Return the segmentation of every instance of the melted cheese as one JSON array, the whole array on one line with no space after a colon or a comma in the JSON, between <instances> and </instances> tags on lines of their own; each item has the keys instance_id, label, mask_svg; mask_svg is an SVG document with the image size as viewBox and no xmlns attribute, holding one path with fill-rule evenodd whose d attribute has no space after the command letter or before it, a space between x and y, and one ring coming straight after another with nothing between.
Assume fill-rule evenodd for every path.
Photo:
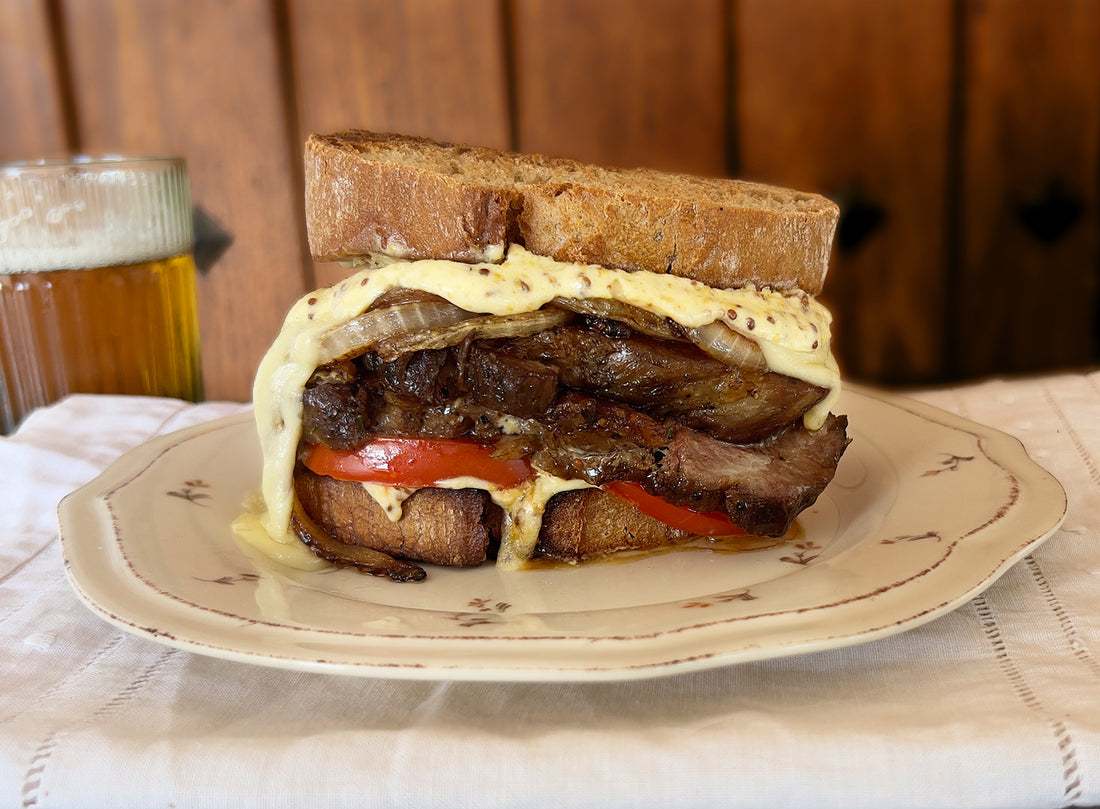
<instances>
[{"instance_id":1,"label":"melted cheese","mask_svg":"<svg viewBox=\"0 0 1100 809\"><path fill-rule=\"evenodd\" d=\"M503 315L534 311L558 297L615 299L666 317L689 329L719 321L758 344L771 370L826 388L830 392L804 418L809 429L819 429L840 390L839 372L828 342L831 316L816 300L802 292L791 294L748 288L721 291L682 277L644 272L623 272L592 265L557 262L512 245L502 263L466 264L443 260L397 261L360 271L334 286L306 295L290 309L280 333L259 366L254 388L255 416L264 458L262 494L267 510L261 520L274 545L300 545L289 529L292 494L292 475L301 428L303 388L318 365L325 334L362 313L385 291L401 287L434 293L471 312ZM506 512L505 539L498 564L504 567L520 567L533 550L546 501L566 484L571 488L585 484L539 474L528 487L489 493ZM392 504L394 495L379 491L375 500Z\"/></svg>"}]
</instances>

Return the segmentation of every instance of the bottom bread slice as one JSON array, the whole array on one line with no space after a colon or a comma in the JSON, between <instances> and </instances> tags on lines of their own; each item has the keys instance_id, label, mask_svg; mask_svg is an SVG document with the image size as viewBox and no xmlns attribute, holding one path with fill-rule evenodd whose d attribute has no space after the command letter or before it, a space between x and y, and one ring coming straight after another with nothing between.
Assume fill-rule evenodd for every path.
<instances>
[{"instance_id":1,"label":"bottom bread slice","mask_svg":"<svg viewBox=\"0 0 1100 809\"><path fill-rule=\"evenodd\" d=\"M401 519L392 521L384 508L358 483L318 475L299 465L294 474L295 490L304 509L319 526L343 543L372 548L398 558L449 566L476 566L491 557L499 544L504 514L484 490L419 488L403 502ZM636 510L631 504L597 489L580 489L557 494L547 503L535 556L569 562L587 561L623 551L650 551L691 540L695 535L669 526Z\"/></svg>"},{"instance_id":2,"label":"bottom bread slice","mask_svg":"<svg viewBox=\"0 0 1100 809\"><path fill-rule=\"evenodd\" d=\"M401 559L458 567L475 566L486 560L490 546L499 542L503 514L484 491L472 489L452 490L425 488L417 490L403 502L401 519L394 521L361 484L318 475L299 465L294 474L295 490L303 508L316 523L340 542L371 548Z\"/></svg>"},{"instance_id":3,"label":"bottom bread slice","mask_svg":"<svg viewBox=\"0 0 1100 809\"><path fill-rule=\"evenodd\" d=\"M557 494L547 503L535 556L573 562L582 562L626 551L650 551L685 542L695 538L694 534L674 528L639 511L626 501L598 489L580 489Z\"/></svg>"}]
</instances>

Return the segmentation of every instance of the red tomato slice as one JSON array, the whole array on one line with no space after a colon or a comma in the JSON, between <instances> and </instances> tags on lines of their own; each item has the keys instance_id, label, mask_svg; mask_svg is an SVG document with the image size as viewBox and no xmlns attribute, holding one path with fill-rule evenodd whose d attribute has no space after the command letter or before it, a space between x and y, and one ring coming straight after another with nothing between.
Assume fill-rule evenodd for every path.
<instances>
[{"instance_id":1,"label":"red tomato slice","mask_svg":"<svg viewBox=\"0 0 1100 809\"><path fill-rule=\"evenodd\" d=\"M475 442L457 439L380 437L355 450L335 450L319 445L312 446L304 459L305 466L315 473L339 479L408 487L432 486L447 479L471 476L508 489L531 479L534 473L526 459L503 460L492 457L492 447Z\"/></svg>"},{"instance_id":2,"label":"red tomato slice","mask_svg":"<svg viewBox=\"0 0 1100 809\"><path fill-rule=\"evenodd\" d=\"M603 484L603 489L629 502L644 513L673 527L704 536L716 537L747 534L747 532L739 527L723 512L702 512L672 504L660 497L649 493L639 483L624 481L616 481Z\"/></svg>"}]
</instances>

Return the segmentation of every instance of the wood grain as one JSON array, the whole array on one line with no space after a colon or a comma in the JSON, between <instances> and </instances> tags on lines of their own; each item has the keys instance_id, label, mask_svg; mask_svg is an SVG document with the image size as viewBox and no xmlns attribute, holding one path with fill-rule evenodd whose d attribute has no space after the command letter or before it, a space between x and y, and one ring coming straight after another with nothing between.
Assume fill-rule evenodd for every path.
<instances>
[{"instance_id":1,"label":"wood grain","mask_svg":"<svg viewBox=\"0 0 1100 809\"><path fill-rule=\"evenodd\" d=\"M1098 144L1100 140L1100 4L1086 0L1054 0L1041 4L1014 2L966 2L966 53L962 236L957 324L959 373L966 375L1094 363L1097 357L1098 265L1100 259L1097 214ZM1050 242L1040 239L1021 222L1021 207L1043 198L1046 191L1060 187L1067 198L1080 204L1079 215L1062 235Z\"/></svg>"},{"instance_id":2,"label":"wood grain","mask_svg":"<svg viewBox=\"0 0 1100 809\"><path fill-rule=\"evenodd\" d=\"M351 127L397 132L502 148L509 146L508 104L500 0L307 0L289 0L288 11L302 139L311 132L328 132ZM342 44L333 45L333 33L339 31Z\"/></svg>"},{"instance_id":3,"label":"wood grain","mask_svg":"<svg viewBox=\"0 0 1100 809\"><path fill-rule=\"evenodd\" d=\"M170 0L68 0L64 5L82 144L86 149L178 153L187 157L194 200L235 237L233 245L200 283L200 323L207 398L248 400L257 363L272 341L291 302L305 292L300 205L294 197L292 174L299 170L292 161L275 17L267 0L242 0L229 4L211 0L177 3Z\"/></svg>"},{"instance_id":4,"label":"wood grain","mask_svg":"<svg viewBox=\"0 0 1100 809\"><path fill-rule=\"evenodd\" d=\"M509 103L501 0L289 0L288 17L300 125L294 139L301 145L309 133L358 128L425 136L448 141L506 148L510 146ZM347 273L340 266L319 262L315 267L315 285L332 284ZM334 31L340 31L341 44L333 46Z\"/></svg>"},{"instance_id":5,"label":"wood grain","mask_svg":"<svg viewBox=\"0 0 1100 809\"><path fill-rule=\"evenodd\" d=\"M838 196L855 192L884 211L883 223L852 250L835 250L825 298L835 313L835 345L844 371L852 376L883 381L934 380L945 371L946 272L945 211L951 69L950 0L900 0L884 3L855 0L739 0L735 19L738 47L736 91L740 170L746 176Z\"/></svg>"},{"instance_id":6,"label":"wood grain","mask_svg":"<svg viewBox=\"0 0 1100 809\"><path fill-rule=\"evenodd\" d=\"M609 0L597 3L586 0L516 0L512 13L519 148L622 166L643 166L709 175L723 175L727 168L727 33L725 4L719 0Z\"/></svg>"},{"instance_id":7,"label":"wood grain","mask_svg":"<svg viewBox=\"0 0 1100 809\"><path fill-rule=\"evenodd\" d=\"M1100 3L1087 0L647 0L196 0L8 0L0 4L0 160L73 151L181 152L189 161L195 201L235 236L235 243L199 286L208 397L247 399L254 369L291 302L309 287L337 280L345 271L309 261L302 217L301 149L306 133L356 126L704 174L736 174L862 201L883 214L879 225L836 252L825 297L835 314L836 349L847 375L876 382L917 383L1096 363L1100 358L1100 199ZM1069 208L1064 232L1043 235L1024 224L1020 211L1044 198Z\"/></svg>"},{"instance_id":8,"label":"wood grain","mask_svg":"<svg viewBox=\"0 0 1100 809\"><path fill-rule=\"evenodd\" d=\"M0 5L0 103L4 124L0 128L0 160L20 160L59 156L68 150L61 89L46 5L40 0L8 0Z\"/></svg>"}]
</instances>

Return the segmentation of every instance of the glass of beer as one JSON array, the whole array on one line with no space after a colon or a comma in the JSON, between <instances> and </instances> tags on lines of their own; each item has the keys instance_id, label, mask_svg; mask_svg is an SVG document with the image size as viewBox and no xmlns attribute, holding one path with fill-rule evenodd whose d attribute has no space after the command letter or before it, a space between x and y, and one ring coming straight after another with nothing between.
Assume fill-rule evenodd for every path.
<instances>
[{"instance_id":1,"label":"glass of beer","mask_svg":"<svg viewBox=\"0 0 1100 809\"><path fill-rule=\"evenodd\" d=\"M190 189L185 163L178 157L121 157L108 156L0 164L0 434L11 432L29 411L73 392L170 396L198 402L202 394Z\"/></svg>"}]
</instances>

